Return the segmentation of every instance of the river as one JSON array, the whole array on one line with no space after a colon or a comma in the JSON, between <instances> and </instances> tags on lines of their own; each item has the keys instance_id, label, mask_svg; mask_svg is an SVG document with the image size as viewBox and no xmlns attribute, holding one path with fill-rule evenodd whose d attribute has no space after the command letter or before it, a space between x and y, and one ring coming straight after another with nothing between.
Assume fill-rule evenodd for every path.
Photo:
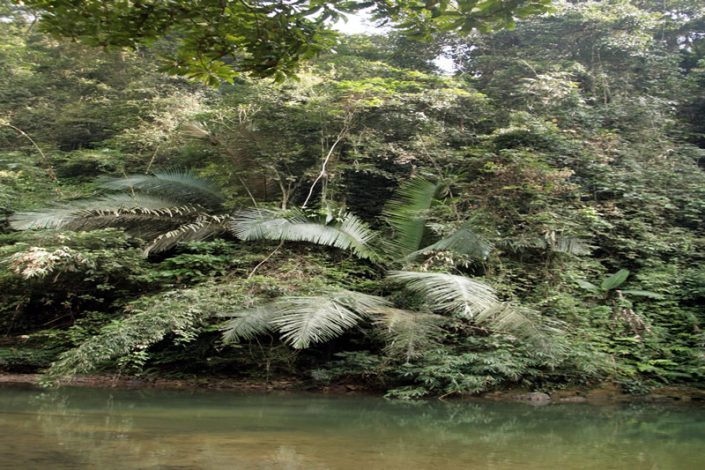
<instances>
[{"instance_id":1,"label":"river","mask_svg":"<svg viewBox=\"0 0 705 470\"><path fill-rule=\"evenodd\" d=\"M705 469L705 408L696 406L563 404L537 407L516 403L480 402L443 402L405 403L364 396L325 396L309 394L246 394L229 392L133 390L73 388L50 391L26 387L0 387L0 468L15 469L317 469L432 469L601 469Z\"/></svg>"}]
</instances>

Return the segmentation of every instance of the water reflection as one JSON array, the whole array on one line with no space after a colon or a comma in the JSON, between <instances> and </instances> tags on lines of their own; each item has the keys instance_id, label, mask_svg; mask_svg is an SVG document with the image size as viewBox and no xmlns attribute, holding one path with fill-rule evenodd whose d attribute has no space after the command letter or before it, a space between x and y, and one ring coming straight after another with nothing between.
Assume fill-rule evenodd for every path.
<instances>
[{"instance_id":1,"label":"water reflection","mask_svg":"<svg viewBox=\"0 0 705 470\"><path fill-rule=\"evenodd\" d=\"M368 397L323 397L311 395L247 395L219 392L124 391L76 389L43 392L33 389L0 388L0 466L11 464L8 468L83 468L196 469L200 468L273 469L434 469L481 468L485 469L610 468L688 469L705 468L705 410L696 407L555 405L539 408L518 404L461 402L413 404L390 402Z\"/></svg>"}]
</instances>

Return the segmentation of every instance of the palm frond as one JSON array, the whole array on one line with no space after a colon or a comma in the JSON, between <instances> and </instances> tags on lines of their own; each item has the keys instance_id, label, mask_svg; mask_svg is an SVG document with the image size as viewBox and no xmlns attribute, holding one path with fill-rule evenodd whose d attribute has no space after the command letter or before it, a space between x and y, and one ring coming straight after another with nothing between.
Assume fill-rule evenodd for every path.
<instances>
[{"instance_id":1,"label":"palm frond","mask_svg":"<svg viewBox=\"0 0 705 470\"><path fill-rule=\"evenodd\" d=\"M441 325L445 319L441 316L428 313L424 313L394 308L385 307L376 309L376 319L374 323L379 329L386 342L386 353L392 356L402 357L408 362L440 343L443 336Z\"/></svg>"},{"instance_id":2,"label":"palm frond","mask_svg":"<svg viewBox=\"0 0 705 470\"><path fill-rule=\"evenodd\" d=\"M322 223L308 219L304 214L298 211L284 211L252 209L240 212L234 216L231 225L232 232L239 238L246 241L264 239L282 241L305 242L334 247L352 251L357 257L372 259L378 257L369 244L376 234L365 223L352 214L346 214L340 221L329 224Z\"/></svg>"},{"instance_id":3,"label":"palm frond","mask_svg":"<svg viewBox=\"0 0 705 470\"><path fill-rule=\"evenodd\" d=\"M487 327L496 332L500 332L512 334L516 336L533 337L537 336L539 332L537 317L536 313L530 310L519 307L506 303L499 303L494 306L487 309L477 314L474 319L476 324Z\"/></svg>"},{"instance_id":4,"label":"palm frond","mask_svg":"<svg viewBox=\"0 0 705 470\"><path fill-rule=\"evenodd\" d=\"M154 208L141 206L137 207L109 208L93 208L76 212L75 216L62 227L65 229L75 231L87 231L108 228L120 228L134 236L147 240L153 239L184 224L197 220L201 215L201 209L188 205L183 206Z\"/></svg>"},{"instance_id":5,"label":"palm frond","mask_svg":"<svg viewBox=\"0 0 705 470\"><path fill-rule=\"evenodd\" d=\"M444 312L463 318L472 319L479 313L495 306L498 302L494 289L482 282L465 277L445 273L431 272L391 271L387 278L391 281L401 283L408 289L423 296L432 310Z\"/></svg>"},{"instance_id":6,"label":"palm frond","mask_svg":"<svg viewBox=\"0 0 705 470\"><path fill-rule=\"evenodd\" d=\"M285 297L266 305L251 309L230 314L234 319L226 323L224 329L224 340L235 341L242 339L249 339L268 331L278 331L285 342L297 349L307 348L314 343L324 342L335 338L358 323L361 319L370 315L374 310L388 305L386 299L341 289L326 292L318 296L294 297Z\"/></svg>"},{"instance_id":7,"label":"palm frond","mask_svg":"<svg viewBox=\"0 0 705 470\"><path fill-rule=\"evenodd\" d=\"M274 325L270 322L282 314L279 303L275 302L265 305L256 307L249 309L237 311L230 313L222 313L221 316L233 317L232 319L226 322L222 330L223 334L223 340L226 342L238 342L241 340L251 340L258 336L267 332L274 331Z\"/></svg>"},{"instance_id":8,"label":"palm frond","mask_svg":"<svg viewBox=\"0 0 705 470\"><path fill-rule=\"evenodd\" d=\"M184 224L175 229L157 236L144 250L145 257L152 253L156 253L165 251L175 246L179 243L184 243L190 241L200 241L224 233L227 229L229 218L228 216L222 216L202 214L193 222Z\"/></svg>"},{"instance_id":9,"label":"palm frond","mask_svg":"<svg viewBox=\"0 0 705 470\"><path fill-rule=\"evenodd\" d=\"M378 309L387 307L392 304L388 299L379 296L371 295L345 289L336 289L327 291L326 295L338 304L355 311L361 314L362 316L367 317L375 313Z\"/></svg>"},{"instance_id":10,"label":"palm frond","mask_svg":"<svg viewBox=\"0 0 705 470\"><path fill-rule=\"evenodd\" d=\"M370 315L374 310L388 305L388 301L382 298L346 290L329 291L326 295L313 297L290 297L285 299L286 304L282 314L271 322L279 328L283 340L295 348L300 349L306 348L312 343L324 342L340 336L343 332L357 324L361 319Z\"/></svg>"},{"instance_id":11,"label":"palm frond","mask_svg":"<svg viewBox=\"0 0 705 470\"><path fill-rule=\"evenodd\" d=\"M394 231L394 237L391 243L392 250L398 257L406 256L419 249L423 238L427 217L427 213L431 206L440 185L421 178L416 178L403 183L397 190L394 197L386 204L383 214Z\"/></svg>"},{"instance_id":12,"label":"palm frond","mask_svg":"<svg viewBox=\"0 0 705 470\"><path fill-rule=\"evenodd\" d=\"M195 207L188 205L180 207L175 207L173 202L165 199L143 195L133 196L126 194L117 194L94 199L72 201L61 206L41 210L16 213L10 217L10 225L17 230L68 228L72 230L91 230L89 219L96 217L118 217L122 215L128 215L158 216L161 210L166 215L180 215L198 212ZM96 221L96 228L104 228L103 222ZM87 224L87 228L83 228L83 224Z\"/></svg>"},{"instance_id":13,"label":"palm frond","mask_svg":"<svg viewBox=\"0 0 705 470\"><path fill-rule=\"evenodd\" d=\"M218 189L210 182L189 171L163 171L156 172L152 175L129 175L123 178L106 178L102 180L101 185L104 189L117 190L134 190L141 193L160 196L179 203L185 203L203 206L212 209L219 208L225 199Z\"/></svg>"},{"instance_id":14,"label":"palm frond","mask_svg":"<svg viewBox=\"0 0 705 470\"><path fill-rule=\"evenodd\" d=\"M305 349L312 343L324 342L338 337L345 331L358 323L363 318L352 310L326 297L292 297L287 299L287 305L283 308L282 315L272 321L281 334L283 340L296 349Z\"/></svg>"},{"instance_id":15,"label":"palm frond","mask_svg":"<svg viewBox=\"0 0 705 470\"><path fill-rule=\"evenodd\" d=\"M18 212L9 217L9 223L12 229L18 230L49 229L54 229L61 228L71 221L75 219L77 210L81 210L74 205L73 207L69 206L49 208L33 211Z\"/></svg>"},{"instance_id":16,"label":"palm frond","mask_svg":"<svg viewBox=\"0 0 705 470\"><path fill-rule=\"evenodd\" d=\"M493 247L489 241L480 235L468 224L464 224L460 228L447 237L412 253L407 256L409 260L437 251L450 251L458 254L465 255L477 260L485 260L489 255Z\"/></svg>"},{"instance_id":17,"label":"palm frond","mask_svg":"<svg viewBox=\"0 0 705 470\"><path fill-rule=\"evenodd\" d=\"M528 342L537 350L549 354L558 354L559 350L564 347L559 338L564 334L563 322L553 319L542 318L539 313L531 309L508 303L501 303L480 313L475 318L474 322L495 332L509 334Z\"/></svg>"},{"instance_id":18,"label":"palm frond","mask_svg":"<svg viewBox=\"0 0 705 470\"><path fill-rule=\"evenodd\" d=\"M238 238L244 241L265 240L277 240L281 238L282 226L290 224L307 223L308 220L303 213L296 211L288 211L268 209L250 209L237 212L233 217L231 228L232 233Z\"/></svg>"},{"instance_id":19,"label":"palm frond","mask_svg":"<svg viewBox=\"0 0 705 470\"><path fill-rule=\"evenodd\" d=\"M211 134L207 128L205 123L201 122L188 122L181 125L179 130L183 136L198 139L207 139L211 137Z\"/></svg>"}]
</instances>

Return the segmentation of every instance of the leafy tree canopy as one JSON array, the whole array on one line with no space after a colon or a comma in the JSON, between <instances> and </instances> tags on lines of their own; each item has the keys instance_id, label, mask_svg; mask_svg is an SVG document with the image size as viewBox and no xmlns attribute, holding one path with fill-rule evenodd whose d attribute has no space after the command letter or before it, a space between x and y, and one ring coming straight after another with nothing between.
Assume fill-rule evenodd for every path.
<instances>
[{"instance_id":1,"label":"leafy tree canopy","mask_svg":"<svg viewBox=\"0 0 705 470\"><path fill-rule=\"evenodd\" d=\"M515 19L547 11L552 0L426 0L331 0L250 0L162 0L122 1L12 0L17 4L25 7L38 17L43 30L56 35L75 39L89 45L137 48L142 45L151 45L163 38L169 39L169 46L163 46L164 65L169 71L211 84L216 84L221 80L232 81L239 72L250 72L257 76L282 79L295 70L298 63L332 47L335 42L335 33L329 29L330 22L338 20L346 14L367 10L379 23L389 23L413 36L427 37L435 32L450 31L465 33L475 30L485 31L514 26Z\"/></svg>"}]
</instances>

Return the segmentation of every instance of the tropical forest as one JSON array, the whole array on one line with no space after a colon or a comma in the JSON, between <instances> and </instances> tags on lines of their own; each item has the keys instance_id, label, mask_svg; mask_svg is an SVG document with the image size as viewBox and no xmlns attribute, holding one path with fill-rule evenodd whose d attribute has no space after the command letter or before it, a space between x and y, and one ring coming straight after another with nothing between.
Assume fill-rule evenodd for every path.
<instances>
[{"instance_id":1,"label":"tropical forest","mask_svg":"<svg viewBox=\"0 0 705 470\"><path fill-rule=\"evenodd\" d=\"M225 376L260 381L287 378L315 387L352 382L397 398L476 394L519 384L537 389L612 381L634 393L658 384L705 385L705 250L705 15L699 2L608 1L556 4L550 13L521 20L513 28L462 36L443 30L424 38L402 34L344 36L331 48L271 74L239 70L225 62L179 74L164 68L165 55L182 52L167 38L133 50L99 47L50 35L32 21L33 6L3 5L0 152L1 268L0 367L7 372L42 372L48 384L95 372L182 377Z\"/></svg>"},{"instance_id":2,"label":"tropical forest","mask_svg":"<svg viewBox=\"0 0 705 470\"><path fill-rule=\"evenodd\" d=\"M394 404L460 400L520 393L523 400L582 401L591 388L636 399L679 389L683 400L705 400L705 5L699 0L641 0L273 1L112 1L0 0L0 377L31 376L43 394L89 378L236 387L384 397ZM345 32L345 20L364 14L374 27L357 35ZM580 468L543 465L474 468ZM662 464L648 468L703 468Z\"/></svg>"},{"instance_id":3,"label":"tropical forest","mask_svg":"<svg viewBox=\"0 0 705 470\"><path fill-rule=\"evenodd\" d=\"M691 469L704 467L705 404L705 4L700 0L272 0L124 1L0 0L0 429L0 462L14 462L11 468L420 468L626 468Z\"/></svg>"}]
</instances>

